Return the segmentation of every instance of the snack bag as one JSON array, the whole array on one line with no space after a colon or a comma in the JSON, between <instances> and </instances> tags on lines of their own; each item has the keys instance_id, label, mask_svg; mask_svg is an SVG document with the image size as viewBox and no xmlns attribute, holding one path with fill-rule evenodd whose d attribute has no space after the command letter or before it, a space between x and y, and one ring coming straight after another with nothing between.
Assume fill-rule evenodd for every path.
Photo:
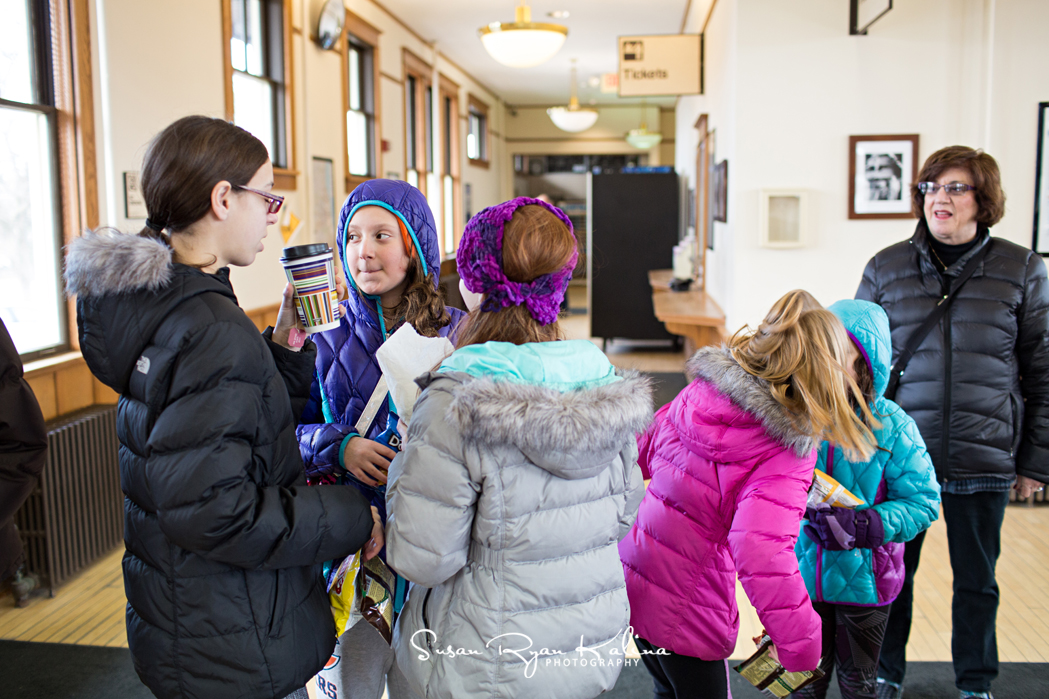
<instances>
[{"instance_id":1,"label":"snack bag","mask_svg":"<svg viewBox=\"0 0 1049 699\"><path fill-rule=\"evenodd\" d=\"M373 625L389 644L392 640L392 631L394 619L393 591L396 585L395 575L378 556L364 562L360 551L348 556L338 565L329 570L327 576L327 587L338 637L362 619Z\"/></svg>"},{"instance_id":2,"label":"snack bag","mask_svg":"<svg viewBox=\"0 0 1049 699\"><path fill-rule=\"evenodd\" d=\"M734 668L738 672L754 686L769 696L784 697L820 678L826 674L817 667L814 671L787 672L772 654L773 645L769 636L762 635L758 649L753 655Z\"/></svg>"},{"instance_id":3,"label":"snack bag","mask_svg":"<svg viewBox=\"0 0 1049 699\"><path fill-rule=\"evenodd\" d=\"M807 507L815 508L818 504L825 503L834 507L853 508L865 504L863 500L852 493L831 476L816 468L814 474L813 483L808 493Z\"/></svg>"}]
</instances>

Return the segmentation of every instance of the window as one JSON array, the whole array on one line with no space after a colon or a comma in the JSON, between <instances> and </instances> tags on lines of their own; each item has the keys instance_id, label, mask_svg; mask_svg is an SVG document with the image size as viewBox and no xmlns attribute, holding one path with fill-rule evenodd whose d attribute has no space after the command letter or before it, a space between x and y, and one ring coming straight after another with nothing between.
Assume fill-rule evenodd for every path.
<instances>
[{"instance_id":1,"label":"window","mask_svg":"<svg viewBox=\"0 0 1049 699\"><path fill-rule=\"evenodd\" d=\"M483 167L488 167L489 162L488 145L489 134L488 115L488 106L472 95L469 95L468 125L467 134L467 159L473 164Z\"/></svg>"},{"instance_id":2,"label":"window","mask_svg":"<svg viewBox=\"0 0 1049 699\"><path fill-rule=\"evenodd\" d=\"M441 188L442 196L441 209L442 213L441 234L443 251L446 256L454 253L457 248L461 232L458 225L461 216L460 191L460 165L459 132L460 127L459 106L459 86L441 74L440 80L441 120Z\"/></svg>"},{"instance_id":3,"label":"window","mask_svg":"<svg viewBox=\"0 0 1049 699\"><path fill-rule=\"evenodd\" d=\"M266 145L275 169L276 189L295 189L291 143L291 71L286 58L289 54L290 7L285 0L224 0L224 26L226 30L228 58L226 65L226 118L249 131Z\"/></svg>"},{"instance_id":4,"label":"window","mask_svg":"<svg viewBox=\"0 0 1049 699\"><path fill-rule=\"evenodd\" d=\"M347 184L348 191L363 181L376 176L378 170L376 148L378 137L378 111L376 86L378 79L377 54L379 31L352 13L347 12L346 30L344 34L344 96Z\"/></svg>"},{"instance_id":5,"label":"window","mask_svg":"<svg viewBox=\"0 0 1049 699\"><path fill-rule=\"evenodd\" d=\"M404 50L403 55L405 82L405 134L406 180L430 198L428 189L433 189L433 141L431 67L410 51Z\"/></svg>"},{"instance_id":6,"label":"window","mask_svg":"<svg viewBox=\"0 0 1049 699\"><path fill-rule=\"evenodd\" d=\"M69 349L69 308L61 289L61 247L84 227L96 227L99 221L94 159L84 158L77 163L77 151L94 142L89 65L78 65L73 58L89 51L86 0L68 3L0 0L0 9L6 21L0 26L0 179L0 287L0 314L24 362Z\"/></svg>"}]
</instances>

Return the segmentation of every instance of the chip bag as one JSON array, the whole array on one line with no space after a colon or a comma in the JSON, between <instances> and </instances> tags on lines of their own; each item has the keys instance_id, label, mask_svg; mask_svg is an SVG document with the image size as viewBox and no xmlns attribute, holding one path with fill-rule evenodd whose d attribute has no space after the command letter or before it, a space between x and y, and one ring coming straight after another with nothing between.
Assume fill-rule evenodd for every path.
<instances>
[{"instance_id":1,"label":"chip bag","mask_svg":"<svg viewBox=\"0 0 1049 699\"><path fill-rule=\"evenodd\" d=\"M392 630L394 622L394 609L393 592L396 588L396 577L387 565L377 556L367 561L363 560L362 552L358 551L342 560L337 566L333 566L327 577L327 588L338 637L362 619L376 628L388 643L392 643Z\"/></svg>"},{"instance_id":2,"label":"chip bag","mask_svg":"<svg viewBox=\"0 0 1049 699\"><path fill-rule=\"evenodd\" d=\"M852 493L831 476L816 468L814 474L813 483L808 492L807 507L816 508L818 504L825 503L832 506L852 509L866 502Z\"/></svg>"},{"instance_id":3,"label":"chip bag","mask_svg":"<svg viewBox=\"0 0 1049 699\"><path fill-rule=\"evenodd\" d=\"M753 655L734 668L745 679L768 696L784 697L824 676L824 672L818 668L812 671L787 672L773 655L772 651L773 645L769 636L763 635L759 640L759 648Z\"/></svg>"}]
</instances>

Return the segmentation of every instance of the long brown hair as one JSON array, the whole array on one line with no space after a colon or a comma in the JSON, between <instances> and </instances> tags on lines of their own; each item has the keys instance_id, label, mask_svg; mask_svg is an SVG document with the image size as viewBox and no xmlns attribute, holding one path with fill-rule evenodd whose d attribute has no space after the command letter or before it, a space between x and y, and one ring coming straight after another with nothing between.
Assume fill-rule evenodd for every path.
<instances>
[{"instance_id":1,"label":"long brown hair","mask_svg":"<svg viewBox=\"0 0 1049 699\"><path fill-rule=\"evenodd\" d=\"M850 460L862 462L869 460L877 443L869 426L877 424L858 386L847 373L844 365L851 341L841 321L831 312L824 309L807 291L794 290L776 302L756 331L744 328L733 335L727 343L733 357L746 372L768 382L773 397L793 415L796 429L817 439L831 441L843 449Z\"/></svg>"},{"instance_id":2,"label":"long brown hair","mask_svg":"<svg viewBox=\"0 0 1049 699\"><path fill-rule=\"evenodd\" d=\"M418 254L410 257L405 276L409 280L397 305L390 311L394 316L400 318L411 324L420 335L437 338L440 329L450 324L450 316L445 306L443 298L435 283L435 271L423 276Z\"/></svg>"},{"instance_id":3,"label":"long brown hair","mask_svg":"<svg viewBox=\"0 0 1049 699\"><path fill-rule=\"evenodd\" d=\"M521 283L528 283L540 276L558 271L566 265L576 249L576 239L566 225L548 210L539 205L527 205L516 209L510 221L506 223L503 233L502 268L507 279ZM517 345L533 342L541 342L559 339L561 335L557 321L542 325L532 317L524 305L512 305L495 311L482 311L480 307L470 313L459 336L457 347L494 341L509 342Z\"/></svg>"},{"instance_id":4,"label":"long brown hair","mask_svg":"<svg viewBox=\"0 0 1049 699\"><path fill-rule=\"evenodd\" d=\"M245 186L269 158L265 144L244 129L222 120L201 116L188 116L175 121L153 138L145 154L140 180L141 189L150 222L172 234L179 234L204 217L211 206L211 193L216 183L224 180L235 186ZM158 240L171 248L169 238L157 230L145 226L138 235Z\"/></svg>"}]
</instances>

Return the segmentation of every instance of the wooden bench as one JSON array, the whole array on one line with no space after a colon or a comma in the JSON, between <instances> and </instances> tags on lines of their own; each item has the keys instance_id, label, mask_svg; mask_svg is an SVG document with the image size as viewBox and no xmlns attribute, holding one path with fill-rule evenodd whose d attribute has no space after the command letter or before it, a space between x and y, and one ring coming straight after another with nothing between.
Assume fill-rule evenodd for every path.
<instances>
[{"instance_id":1,"label":"wooden bench","mask_svg":"<svg viewBox=\"0 0 1049 699\"><path fill-rule=\"evenodd\" d=\"M720 343L726 338L725 315L719 305L705 291L697 290L678 292L672 291L669 286L672 276L672 269L649 270L648 276L653 293L653 307L656 318L665 325L669 333L685 337L686 356L690 356L697 348Z\"/></svg>"}]
</instances>

